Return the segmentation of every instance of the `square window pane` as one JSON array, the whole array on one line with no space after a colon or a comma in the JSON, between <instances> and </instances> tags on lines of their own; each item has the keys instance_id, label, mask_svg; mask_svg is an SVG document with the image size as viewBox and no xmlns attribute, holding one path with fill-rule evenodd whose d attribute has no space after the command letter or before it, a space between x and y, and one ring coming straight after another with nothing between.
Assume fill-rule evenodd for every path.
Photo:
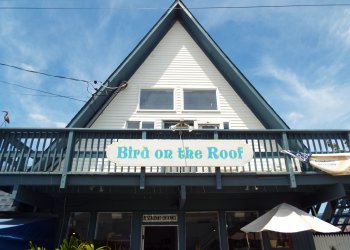
<instances>
[{"instance_id":1,"label":"square window pane","mask_svg":"<svg viewBox=\"0 0 350 250\"><path fill-rule=\"evenodd\" d=\"M184 109L187 110L217 110L216 90L184 90Z\"/></svg>"},{"instance_id":2,"label":"square window pane","mask_svg":"<svg viewBox=\"0 0 350 250\"><path fill-rule=\"evenodd\" d=\"M224 130L225 129L229 129L229 122L224 122L223 125Z\"/></svg>"},{"instance_id":3,"label":"square window pane","mask_svg":"<svg viewBox=\"0 0 350 250\"><path fill-rule=\"evenodd\" d=\"M166 129L170 129L170 127L179 123L181 122L178 120L174 121L163 121L163 128ZM185 121L184 122L184 123L190 126L194 126L194 121L191 121L187 120Z\"/></svg>"},{"instance_id":4,"label":"square window pane","mask_svg":"<svg viewBox=\"0 0 350 250\"><path fill-rule=\"evenodd\" d=\"M90 218L90 213L86 212L72 212L69 219L67 233L68 239L70 236L74 236L77 238L82 240L86 240L89 226Z\"/></svg>"},{"instance_id":5,"label":"square window pane","mask_svg":"<svg viewBox=\"0 0 350 250\"><path fill-rule=\"evenodd\" d=\"M113 249L129 249L130 245L131 225L132 217L132 213L112 212L100 212L97 217L97 221L95 237L94 241L98 246L102 245L106 245Z\"/></svg>"},{"instance_id":6,"label":"square window pane","mask_svg":"<svg viewBox=\"0 0 350 250\"><path fill-rule=\"evenodd\" d=\"M220 249L219 235L218 228L218 218L216 213L208 213L205 212L201 213L186 213L185 217L186 225L186 250L203 250Z\"/></svg>"},{"instance_id":7,"label":"square window pane","mask_svg":"<svg viewBox=\"0 0 350 250\"><path fill-rule=\"evenodd\" d=\"M198 128L201 129L219 129L220 127L220 125L218 124L198 124Z\"/></svg>"},{"instance_id":8,"label":"square window pane","mask_svg":"<svg viewBox=\"0 0 350 250\"><path fill-rule=\"evenodd\" d=\"M140 127L140 122L138 121L127 121L127 128L130 129L139 129Z\"/></svg>"},{"instance_id":9,"label":"square window pane","mask_svg":"<svg viewBox=\"0 0 350 250\"><path fill-rule=\"evenodd\" d=\"M173 90L164 90L166 89L158 90L151 90L143 89L141 90L140 99L140 109L152 109L169 110L173 110Z\"/></svg>"},{"instance_id":10,"label":"square window pane","mask_svg":"<svg viewBox=\"0 0 350 250\"><path fill-rule=\"evenodd\" d=\"M246 234L239 229L248 224L258 217L257 212L251 211L236 211L232 212L226 212L226 219L227 231L228 237L229 249L248 249L248 245L246 235ZM261 233L249 233L248 238L251 249L258 250L262 250L262 242Z\"/></svg>"},{"instance_id":11,"label":"square window pane","mask_svg":"<svg viewBox=\"0 0 350 250\"><path fill-rule=\"evenodd\" d=\"M154 129L154 122L142 122L142 128L145 129Z\"/></svg>"}]
</instances>

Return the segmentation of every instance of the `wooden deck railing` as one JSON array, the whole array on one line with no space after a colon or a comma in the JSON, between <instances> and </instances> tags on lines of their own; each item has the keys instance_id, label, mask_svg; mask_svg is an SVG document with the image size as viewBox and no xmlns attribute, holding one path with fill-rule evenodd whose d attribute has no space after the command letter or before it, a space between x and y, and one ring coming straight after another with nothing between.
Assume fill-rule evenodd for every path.
<instances>
[{"instance_id":1,"label":"wooden deck railing","mask_svg":"<svg viewBox=\"0 0 350 250\"><path fill-rule=\"evenodd\" d=\"M17 129L5 128L0 130L0 174L11 173L72 173L137 173L141 171L141 167L128 167L118 166L107 159L105 150L107 146L117 139L160 139L173 140L180 139L179 131L163 130L106 130L84 129ZM190 132L184 130L181 135L181 139L207 139L242 140L248 143L253 149L254 157L249 163L242 167L222 167L220 172L225 174L258 172L265 173L273 173L312 172L317 171L311 167L280 153L283 148L308 153L320 153L349 152L350 131L344 130L317 130L313 131L297 130L195 130ZM215 173L215 168L211 167L147 167L145 171L153 173L191 173L196 174Z\"/></svg>"}]
</instances>

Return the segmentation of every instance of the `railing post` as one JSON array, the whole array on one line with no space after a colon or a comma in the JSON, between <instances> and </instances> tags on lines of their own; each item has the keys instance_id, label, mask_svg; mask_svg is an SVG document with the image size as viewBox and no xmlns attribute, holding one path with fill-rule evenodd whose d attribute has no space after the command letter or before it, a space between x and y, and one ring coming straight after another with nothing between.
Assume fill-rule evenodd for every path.
<instances>
[{"instance_id":1,"label":"railing post","mask_svg":"<svg viewBox=\"0 0 350 250\"><path fill-rule=\"evenodd\" d=\"M349 151L350 151L350 132L348 132L347 135L347 143Z\"/></svg>"},{"instance_id":2,"label":"railing post","mask_svg":"<svg viewBox=\"0 0 350 250\"><path fill-rule=\"evenodd\" d=\"M296 188L297 186L295 178L295 176L292 165L291 161L290 156L285 155L286 165L289 173L290 179L290 187L292 188ZM289 150L289 144L287 134L288 133L284 132L282 134L282 145L284 150Z\"/></svg>"},{"instance_id":3,"label":"railing post","mask_svg":"<svg viewBox=\"0 0 350 250\"><path fill-rule=\"evenodd\" d=\"M143 190L144 188L145 190L145 167L143 166L141 166L140 179L140 184L139 188ZM147 138L147 133L146 131L142 131L142 138L143 140Z\"/></svg>"},{"instance_id":4,"label":"railing post","mask_svg":"<svg viewBox=\"0 0 350 250\"><path fill-rule=\"evenodd\" d=\"M222 188L222 183L221 168L217 166L218 167L215 167L216 184L216 188L217 190L221 190ZM214 140L218 140L219 136L218 133L218 131L214 131Z\"/></svg>"},{"instance_id":5,"label":"railing post","mask_svg":"<svg viewBox=\"0 0 350 250\"><path fill-rule=\"evenodd\" d=\"M75 131L71 130L68 135L67 145L65 158L64 165L62 173L61 181L60 185L60 189L65 189L67 184L67 175L70 170L71 170L71 166L73 158L74 150L74 132Z\"/></svg>"}]
</instances>

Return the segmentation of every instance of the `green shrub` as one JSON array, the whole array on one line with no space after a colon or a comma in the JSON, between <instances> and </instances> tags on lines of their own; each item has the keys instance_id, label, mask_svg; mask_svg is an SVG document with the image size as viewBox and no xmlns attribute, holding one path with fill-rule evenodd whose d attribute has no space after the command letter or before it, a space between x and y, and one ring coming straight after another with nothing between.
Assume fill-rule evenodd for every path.
<instances>
[{"instance_id":1,"label":"green shrub","mask_svg":"<svg viewBox=\"0 0 350 250\"><path fill-rule=\"evenodd\" d=\"M80 240L73 236L72 236L68 239L64 239L60 246L59 246L54 250L110 250L110 248L106 246L103 246L96 249L92 243L80 241ZM29 249L27 250L47 250L46 248L42 247L34 246L32 242L30 240L29 245Z\"/></svg>"}]
</instances>

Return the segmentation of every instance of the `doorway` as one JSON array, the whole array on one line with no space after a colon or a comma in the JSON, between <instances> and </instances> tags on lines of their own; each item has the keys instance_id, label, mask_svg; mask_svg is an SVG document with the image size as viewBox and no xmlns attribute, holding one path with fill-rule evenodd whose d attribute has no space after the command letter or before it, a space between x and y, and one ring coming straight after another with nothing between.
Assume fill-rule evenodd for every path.
<instances>
[{"instance_id":1,"label":"doorway","mask_svg":"<svg viewBox=\"0 0 350 250\"><path fill-rule=\"evenodd\" d=\"M165 226L161 225L163 226L143 226L142 230L142 234L143 250L178 250L178 230L177 226Z\"/></svg>"}]
</instances>

